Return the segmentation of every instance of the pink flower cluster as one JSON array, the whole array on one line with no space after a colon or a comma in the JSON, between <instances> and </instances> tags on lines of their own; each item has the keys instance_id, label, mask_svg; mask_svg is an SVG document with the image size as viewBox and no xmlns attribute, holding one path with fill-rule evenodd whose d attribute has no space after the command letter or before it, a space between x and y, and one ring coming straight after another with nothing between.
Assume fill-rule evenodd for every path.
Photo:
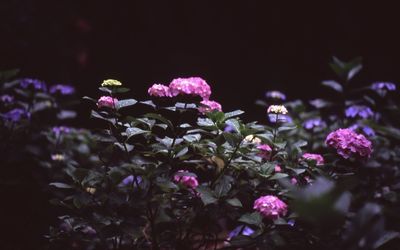
<instances>
[{"instance_id":1,"label":"pink flower cluster","mask_svg":"<svg viewBox=\"0 0 400 250\"><path fill-rule=\"evenodd\" d=\"M287 205L277 197L272 195L266 195L268 196L263 196L257 199L254 203L253 209L257 210L259 212L265 217L271 219L276 219L287 214Z\"/></svg>"},{"instance_id":2,"label":"pink flower cluster","mask_svg":"<svg viewBox=\"0 0 400 250\"><path fill-rule=\"evenodd\" d=\"M259 144L257 147L257 149L260 151L259 156L261 157L265 157L263 158L269 157L271 152L272 152L272 148L267 144Z\"/></svg>"},{"instance_id":3,"label":"pink flower cluster","mask_svg":"<svg viewBox=\"0 0 400 250\"><path fill-rule=\"evenodd\" d=\"M119 101L115 98L110 97L112 96L103 96L98 99L97 104L98 108L106 107L109 108L114 108L115 104Z\"/></svg>"},{"instance_id":4,"label":"pink flower cluster","mask_svg":"<svg viewBox=\"0 0 400 250\"><path fill-rule=\"evenodd\" d=\"M180 183L189 188L193 188L192 189L196 188L199 184L196 178L197 177L191 176L186 176L181 174L179 175L175 174L174 179L174 181ZM178 173L189 173L188 171L184 170L179 170Z\"/></svg>"},{"instance_id":5,"label":"pink flower cluster","mask_svg":"<svg viewBox=\"0 0 400 250\"><path fill-rule=\"evenodd\" d=\"M204 101L199 102L203 105L198 108L199 112L202 112L200 113L204 114L208 112L211 112L215 110L222 112L222 108L220 104L218 102L214 101L206 100L202 100Z\"/></svg>"},{"instance_id":6,"label":"pink flower cluster","mask_svg":"<svg viewBox=\"0 0 400 250\"><path fill-rule=\"evenodd\" d=\"M174 97L178 95L188 95L199 96L204 100L200 103L204 106L199 107L199 112L204 114L211 111L215 110L222 111L221 105L217 102L209 100L211 93L211 89L205 80L199 77L190 77L188 78L177 78L171 81L171 82L168 86L161 84L153 84L148 90L149 96L160 97Z\"/></svg>"},{"instance_id":7,"label":"pink flower cluster","mask_svg":"<svg viewBox=\"0 0 400 250\"><path fill-rule=\"evenodd\" d=\"M311 161L315 161L317 166L322 165L324 164L324 160L323 156L319 155L321 154L304 153L302 156L303 159L306 160Z\"/></svg>"},{"instance_id":8,"label":"pink flower cluster","mask_svg":"<svg viewBox=\"0 0 400 250\"><path fill-rule=\"evenodd\" d=\"M169 87L161 84L153 84L148 90L148 92L150 96L161 97L172 97L172 95L170 91Z\"/></svg>"},{"instance_id":9,"label":"pink flower cluster","mask_svg":"<svg viewBox=\"0 0 400 250\"><path fill-rule=\"evenodd\" d=\"M208 100L211 94L211 89L205 80L199 77L190 77L188 78L176 78L167 86L160 84L155 84L148 89L149 95L159 97L172 97L176 96L180 94L189 95L199 96L206 100Z\"/></svg>"},{"instance_id":10,"label":"pink flower cluster","mask_svg":"<svg viewBox=\"0 0 400 250\"><path fill-rule=\"evenodd\" d=\"M327 136L326 141L325 141L327 145L336 149L338 154L342 156L343 158L347 159L353 156L364 158L370 156L372 152L372 142L366 139L364 135L356 133L350 129L339 129L332 132Z\"/></svg>"}]
</instances>

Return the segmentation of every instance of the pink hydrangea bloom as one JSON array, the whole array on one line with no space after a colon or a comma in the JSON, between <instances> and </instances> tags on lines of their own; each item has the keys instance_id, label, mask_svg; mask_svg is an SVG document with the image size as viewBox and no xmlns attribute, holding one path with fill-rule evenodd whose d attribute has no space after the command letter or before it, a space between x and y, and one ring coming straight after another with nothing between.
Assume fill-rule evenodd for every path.
<instances>
[{"instance_id":1,"label":"pink hydrangea bloom","mask_svg":"<svg viewBox=\"0 0 400 250\"><path fill-rule=\"evenodd\" d=\"M119 101L115 98L110 97L112 96L103 96L99 98L97 104L98 108L106 107L110 108L114 108L115 104Z\"/></svg>"},{"instance_id":2,"label":"pink hydrangea bloom","mask_svg":"<svg viewBox=\"0 0 400 250\"><path fill-rule=\"evenodd\" d=\"M327 136L326 141L325 141L327 145L336 149L338 154L342 156L343 158L347 159L352 156L364 158L368 158L372 152L372 144L364 135L356 133L350 129L339 129L332 132Z\"/></svg>"},{"instance_id":3,"label":"pink hydrangea bloom","mask_svg":"<svg viewBox=\"0 0 400 250\"><path fill-rule=\"evenodd\" d=\"M294 178L291 178L290 182L292 183L290 184L296 185L298 183L297 179L293 177Z\"/></svg>"},{"instance_id":4,"label":"pink hydrangea bloom","mask_svg":"<svg viewBox=\"0 0 400 250\"><path fill-rule=\"evenodd\" d=\"M187 78L179 78L175 79L170 83L169 88L170 91L172 96L176 96L180 94L194 95L202 97L204 99L208 100L211 94L211 89L210 87L205 80L199 77L191 77Z\"/></svg>"},{"instance_id":5,"label":"pink hydrangea bloom","mask_svg":"<svg viewBox=\"0 0 400 250\"><path fill-rule=\"evenodd\" d=\"M174 177L174 181L180 183L189 188L193 188L192 189L196 188L199 184L196 178L197 177L191 176L179 175L175 175ZM178 173L189 173L188 171L184 170L179 170Z\"/></svg>"},{"instance_id":6,"label":"pink hydrangea bloom","mask_svg":"<svg viewBox=\"0 0 400 250\"><path fill-rule=\"evenodd\" d=\"M148 89L148 93L150 96L161 97L172 97L172 94L170 92L169 87L162 84L154 84Z\"/></svg>"},{"instance_id":7,"label":"pink hydrangea bloom","mask_svg":"<svg viewBox=\"0 0 400 250\"><path fill-rule=\"evenodd\" d=\"M263 196L257 199L254 203L253 209L257 210L259 212L265 217L271 219L276 219L287 214L287 206L285 203L275 196L271 195L266 195L268 196Z\"/></svg>"},{"instance_id":8,"label":"pink hydrangea bloom","mask_svg":"<svg viewBox=\"0 0 400 250\"><path fill-rule=\"evenodd\" d=\"M258 150L260 151L259 156L264 157L268 157L270 154L272 150L272 149L269 145L265 144L259 144L257 147Z\"/></svg>"},{"instance_id":9,"label":"pink hydrangea bloom","mask_svg":"<svg viewBox=\"0 0 400 250\"><path fill-rule=\"evenodd\" d=\"M279 165L275 165L274 170L276 172L281 172L282 170L280 166Z\"/></svg>"},{"instance_id":10,"label":"pink hydrangea bloom","mask_svg":"<svg viewBox=\"0 0 400 250\"><path fill-rule=\"evenodd\" d=\"M209 100L204 100L200 102L203 105L198 108L198 110L203 114L216 110L222 112L222 108L220 104L218 102Z\"/></svg>"},{"instance_id":11,"label":"pink hydrangea bloom","mask_svg":"<svg viewBox=\"0 0 400 250\"><path fill-rule=\"evenodd\" d=\"M315 161L316 163L316 165L322 165L324 164L324 160L323 156L319 155L321 154L304 153L302 156L302 157L304 160Z\"/></svg>"}]
</instances>

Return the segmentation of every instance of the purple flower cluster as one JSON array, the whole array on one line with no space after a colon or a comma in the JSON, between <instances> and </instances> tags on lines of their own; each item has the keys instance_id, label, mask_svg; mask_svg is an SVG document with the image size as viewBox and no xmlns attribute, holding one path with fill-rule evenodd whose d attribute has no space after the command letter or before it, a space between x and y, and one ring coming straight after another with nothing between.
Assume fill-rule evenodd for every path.
<instances>
[{"instance_id":1,"label":"purple flower cluster","mask_svg":"<svg viewBox=\"0 0 400 250\"><path fill-rule=\"evenodd\" d=\"M275 91L269 91L265 93L265 95L266 97L271 99L282 100L282 101L286 100L286 98L285 94L279 91L273 90Z\"/></svg>"},{"instance_id":2,"label":"purple flower cluster","mask_svg":"<svg viewBox=\"0 0 400 250\"><path fill-rule=\"evenodd\" d=\"M371 85L371 89L372 89L376 91L380 90L395 91L396 89L396 85L394 83L386 82L376 82Z\"/></svg>"},{"instance_id":3,"label":"purple flower cluster","mask_svg":"<svg viewBox=\"0 0 400 250\"><path fill-rule=\"evenodd\" d=\"M58 84L56 85L51 86L49 92L52 94L58 93L62 95L70 95L76 92L74 87L69 85Z\"/></svg>"},{"instance_id":4,"label":"purple flower cluster","mask_svg":"<svg viewBox=\"0 0 400 250\"><path fill-rule=\"evenodd\" d=\"M8 104L12 103L14 101L14 97L6 94L5 95L1 95L0 98L1 103Z\"/></svg>"},{"instance_id":5,"label":"purple flower cluster","mask_svg":"<svg viewBox=\"0 0 400 250\"><path fill-rule=\"evenodd\" d=\"M9 121L13 122L17 122L24 118L30 119L30 113L23 109L18 108L14 108L16 109L13 109L4 114L1 115L3 119Z\"/></svg>"},{"instance_id":6,"label":"purple flower cluster","mask_svg":"<svg viewBox=\"0 0 400 250\"><path fill-rule=\"evenodd\" d=\"M257 210L259 212L265 217L271 219L276 219L287 214L287 205L277 197L272 195L266 195L268 196L263 196L257 199L254 203L253 209Z\"/></svg>"},{"instance_id":7,"label":"purple flower cluster","mask_svg":"<svg viewBox=\"0 0 400 250\"><path fill-rule=\"evenodd\" d=\"M54 127L53 126L52 131L56 136L58 136L63 133L69 133L71 132L71 128L63 126L56 126L58 127Z\"/></svg>"},{"instance_id":8,"label":"purple flower cluster","mask_svg":"<svg viewBox=\"0 0 400 250\"><path fill-rule=\"evenodd\" d=\"M293 121L293 120L290 116L285 114L281 114L277 117L277 115L275 114L268 114L269 121L272 123L276 123L278 117L278 122L285 123L292 123Z\"/></svg>"},{"instance_id":9,"label":"purple flower cluster","mask_svg":"<svg viewBox=\"0 0 400 250\"><path fill-rule=\"evenodd\" d=\"M375 131L370 127L365 125L361 125L355 124L348 128L354 131L360 130L361 131L366 135L370 137L376 136L375 135Z\"/></svg>"},{"instance_id":10,"label":"purple flower cluster","mask_svg":"<svg viewBox=\"0 0 400 250\"><path fill-rule=\"evenodd\" d=\"M47 89L46 84L43 82L39 80L35 79L28 78L24 78L20 80L20 85L21 87L26 89L27 88L32 88L36 90L46 91Z\"/></svg>"},{"instance_id":11,"label":"purple flower cluster","mask_svg":"<svg viewBox=\"0 0 400 250\"><path fill-rule=\"evenodd\" d=\"M372 110L368 107L364 105L355 105L348 107L345 111L345 113L346 117L353 118L357 117L357 116L361 118L366 119L373 116L373 114Z\"/></svg>"},{"instance_id":12,"label":"purple flower cluster","mask_svg":"<svg viewBox=\"0 0 400 250\"><path fill-rule=\"evenodd\" d=\"M372 152L372 142L366 139L364 135L355 133L353 130L347 128L345 129L339 129L330 133L325 140L327 145L336 149L338 154L342 156L343 158L347 159L353 156L358 157L365 158L370 156Z\"/></svg>"},{"instance_id":13,"label":"purple flower cluster","mask_svg":"<svg viewBox=\"0 0 400 250\"><path fill-rule=\"evenodd\" d=\"M233 230L229 233L227 240L229 241L230 240L234 237L238 236L239 235L249 236L253 234L255 231L249 227L244 225L239 225L241 226L238 226Z\"/></svg>"},{"instance_id":14,"label":"purple flower cluster","mask_svg":"<svg viewBox=\"0 0 400 250\"><path fill-rule=\"evenodd\" d=\"M311 130L315 128L324 128L326 127L326 123L320 118L312 118L307 120L303 123L303 127L308 130Z\"/></svg>"}]
</instances>

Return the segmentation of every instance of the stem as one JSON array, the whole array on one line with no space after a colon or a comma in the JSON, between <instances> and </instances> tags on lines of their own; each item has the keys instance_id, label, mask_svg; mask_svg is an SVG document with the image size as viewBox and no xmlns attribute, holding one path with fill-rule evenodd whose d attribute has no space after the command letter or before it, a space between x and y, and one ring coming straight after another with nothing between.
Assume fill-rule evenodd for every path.
<instances>
[{"instance_id":1,"label":"stem","mask_svg":"<svg viewBox=\"0 0 400 250\"><path fill-rule=\"evenodd\" d=\"M270 161L272 161L274 155L275 147L276 138L277 134L278 124L279 115L277 112L276 117L276 118L273 131L273 141L272 141L273 143L270 157Z\"/></svg>"},{"instance_id":2,"label":"stem","mask_svg":"<svg viewBox=\"0 0 400 250\"><path fill-rule=\"evenodd\" d=\"M239 149L242 142L243 141L240 141L235 148L233 152L230 157L225 166L218 175L215 179L211 184L211 186L214 186L217 181L221 178L228 168L231 162L235 156L238 150Z\"/></svg>"}]
</instances>

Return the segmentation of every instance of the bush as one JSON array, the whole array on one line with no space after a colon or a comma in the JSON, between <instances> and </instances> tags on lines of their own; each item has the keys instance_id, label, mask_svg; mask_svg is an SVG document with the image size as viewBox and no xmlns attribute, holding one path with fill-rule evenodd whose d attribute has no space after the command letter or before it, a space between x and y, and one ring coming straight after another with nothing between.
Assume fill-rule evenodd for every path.
<instances>
[{"instance_id":1,"label":"bush","mask_svg":"<svg viewBox=\"0 0 400 250\"><path fill-rule=\"evenodd\" d=\"M3 115L2 124L3 145L18 145L14 153L27 152L27 158L32 159L47 173L41 183L48 181L47 191L52 195L51 204L56 205L59 223L54 223L46 237L51 249L320 249L393 249L399 242L399 205L400 173L399 169L400 141L398 98L395 83L379 82L360 88L352 87L352 80L362 68L360 58L345 63L335 58L330 65L339 79L321 82L335 97L331 100L316 99L309 102L298 100L287 102L284 94L277 91L266 92L266 99L256 102L266 108L270 120L262 124L255 122L246 123L240 119L241 111L222 112L221 104L210 100L211 88L203 79L196 77L174 79L169 86L156 84L149 88L150 100L139 101L128 97L129 90L117 80L105 80L99 89L105 95L97 99L84 97L85 102L92 107L91 116L99 127L94 131L63 126L48 127L52 121L34 117L46 111L60 119L69 118L71 113L60 108L64 95L59 86L60 104L49 107L48 102L54 103L54 96L48 95L48 91L33 84L28 92L22 81L7 82L2 89L20 95L23 102L2 102ZM10 111L15 105L24 107L19 119L13 119ZM16 164L12 153L5 159Z\"/></svg>"}]
</instances>

